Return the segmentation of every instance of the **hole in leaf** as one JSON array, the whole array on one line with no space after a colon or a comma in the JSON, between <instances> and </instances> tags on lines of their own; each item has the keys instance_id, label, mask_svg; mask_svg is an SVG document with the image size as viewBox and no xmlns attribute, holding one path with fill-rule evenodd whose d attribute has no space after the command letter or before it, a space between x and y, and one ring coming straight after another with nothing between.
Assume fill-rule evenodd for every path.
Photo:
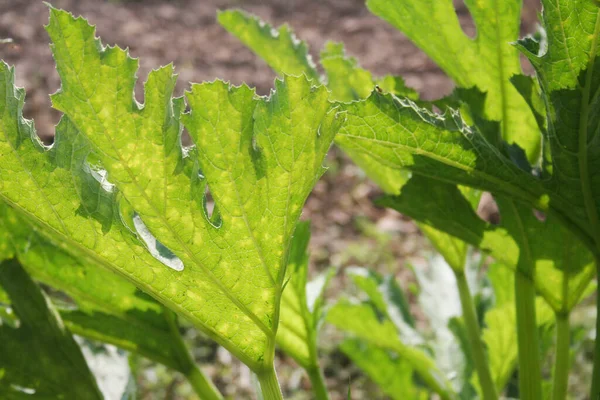
<instances>
[{"instance_id":1,"label":"hole in leaf","mask_svg":"<svg viewBox=\"0 0 600 400\"><path fill-rule=\"evenodd\" d=\"M492 224L496 225L500 224L501 220L500 212L498 207L492 195L488 192L484 192L481 197L481 199L477 209L477 213L480 218Z\"/></svg>"},{"instance_id":2,"label":"hole in leaf","mask_svg":"<svg viewBox=\"0 0 600 400\"><path fill-rule=\"evenodd\" d=\"M208 220L213 226L217 228L221 226L221 217L218 209L210 191L208 184L205 184L203 197L202 202L205 215ZM202 175L200 179L205 179Z\"/></svg>"},{"instance_id":3,"label":"hole in leaf","mask_svg":"<svg viewBox=\"0 0 600 400\"><path fill-rule=\"evenodd\" d=\"M542 211L535 209L533 209L532 212L536 219L541 222L545 222L547 217L546 213L545 213Z\"/></svg>"},{"instance_id":4,"label":"hole in leaf","mask_svg":"<svg viewBox=\"0 0 600 400\"><path fill-rule=\"evenodd\" d=\"M11 389L19 393L26 395L34 395L36 392L36 390L32 388L25 387L14 384L10 384Z\"/></svg>"},{"instance_id":5,"label":"hole in leaf","mask_svg":"<svg viewBox=\"0 0 600 400\"><path fill-rule=\"evenodd\" d=\"M470 12L464 1L465 0L455 0L454 5L459 22L464 34L473 39L476 37L477 33L476 27L474 21Z\"/></svg>"},{"instance_id":6,"label":"hole in leaf","mask_svg":"<svg viewBox=\"0 0 600 400\"><path fill-rule=\"evenodd\" d=\"M208 185L205 186L204 197L204 205L205 211L210 219L212 219L212 217L215 205L214 200L211 193L210 192Z\"/></svg>"},{"instance_id":7,"label":"hole in leaf","mask_svg":"<svg viewBox=\"0 0 600 400\"><path fill-rule=\"evenodd\" d=\"M188 148L194 145L193 141L187 129L183 128L182 132L181 133L180 141L183 148Z\"/></svg>"},{"instance_id":8,"label":"hole in leaf","mask_svg":"<svg viewBox=\"0 0 600 400\"><path fill-rule=\"evenodd\" d=\"M133 223L138 234L145 244L148 250L153 257L168 267L176 271L183 271L184 265L182 261L169 249L154 237L137 213L133 216Z\"/></svg>"}]
</instances>

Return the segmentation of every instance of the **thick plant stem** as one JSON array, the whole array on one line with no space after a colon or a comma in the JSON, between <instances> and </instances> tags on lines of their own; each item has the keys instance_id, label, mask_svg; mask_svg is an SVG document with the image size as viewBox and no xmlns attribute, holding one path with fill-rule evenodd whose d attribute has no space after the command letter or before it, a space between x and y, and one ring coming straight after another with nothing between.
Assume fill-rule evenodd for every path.
<instances>
[{"instance_id":1,"label":"thick plant stem","mask_svg":"<svg viewBox=\"0 0 600 400\"><path fill-rule=\"evenodd\" d=\"M483 342L481 337L481 333L479 324L466 277L464 272L454 270L456 277L463 314L464 321L466 326L468 339L474 362L483 394L483 399L488 400L497 400L498 396L486 356Z\"/></svg>"},{"instance_id":2,"label":"thick plant stem","mask_svg":"<svg viewBox=\"0 0 600 400\"><path fill-rule=\"evenodd\" d=\"M519 374L519 384L520 398L523 400L542 400L541 373L539 343L536 319L536 306L535 302L536 296L535 288L531 280L521 272L517 271L515 275L516 316L517 322L518 344Z\"/></svg>"},{"instance_id":3,"label":"thick plant stem","mask_svg":"<svg viewBox=\"0 0 600 400\"><path fill-rule=\"evenodd\" d=\"M327 390L322 372L318 366L306 369L308 375L312 385L314 395L317 400L329 400L329 396Z\"/></svg>"},{"instance_id":4,"label":"thick plant stem","mask_svg":"<svg viewBox=\"0 0 600 400\"><path fill-rule=\"evenodd\" d=\"M596 293L596 301L597 299L596 310L597 314L596 319L596 335L595 339L594 360L593 364L592 385L591 389L590 398L595 400L600 399L600 342L599 338L600 334L600 294ZM600 288L600 275L598 271L600 271L600 266L598 257L596 257L597 279Z\"/></svg>"},{"instance_id":5,"label":"thick plant stem","mask_svg":"<svg viewBox=\"0 0 600 400\"><path fill-rule=\"evenodd\" d=\"M205 400L223 400L222 396L211 381L204 375L195 364L186 376L187 379L194 389L198 395L200 399Z\"/></svg>"},{"instance_id":6,"label":"thick plant stem","mask_svg":"<svg viewBox=\"0 0 600 400\"><path fill-rule=\"evenodd\" d=\"M554 368L554 372L552 398L554 400L566 400L567 398L569 371L570 335L569 313L556 313L556 352Z\"/></svg>"},{"instance_id":7,"label":"thick plant stem","mask_svg":"<svg viewBox=\"0 0 600 400\"><path fill-rule=\"evenodd\" d=\"M264 400L283 400L283 398L275 370L271 367L262 371L256 374L259 381L263 397Z\"/></svg>"}]
</instances>

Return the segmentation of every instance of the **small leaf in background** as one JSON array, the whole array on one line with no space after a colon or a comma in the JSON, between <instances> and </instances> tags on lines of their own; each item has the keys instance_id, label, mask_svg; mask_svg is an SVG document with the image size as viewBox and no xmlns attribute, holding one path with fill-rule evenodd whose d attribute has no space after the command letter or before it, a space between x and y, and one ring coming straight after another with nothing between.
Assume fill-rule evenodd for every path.
<instances>
[{"instance_id":1,"label":"small leaf in background","mask_svg":"<svg viewBox=\"0 0 600 400\"><path fill-rule=\"evenodd\" d=\"M400 357L393 355L387 351L367 342L355 339L345 339L340 346L340 349L368 376L380 387L382 391L395 400L407 400L426 399L428 393L415 385L413 379L414 369Z\"/></svg>"},{"instance_id":2,"label":"small leaf in background","mask_svg":"<svg viewBox=\"0 0 600 400\"><path fill-rule=\"evenodd\" d=\"M361 302L343 299L329 309L326 320L340 329L381 349L394 352L401 360L409 365L426 385L445 399L452 398L454 392L446 376L437 366L433 357L429 356L429 350L424 344L424 340L418 332L411 326L411 322L402 319L401 305L388 303L389 297L385 296L386 290L384 284L379 290L379 284L384 280L371 272L359 273L355 270L349 273L354 282L369 295L368 299ZM391 315L400 317L392 320Z\"/></svg>"},{"instance_id":3,"label":"small leaf in background","mask_svg":"<svg viewBox=\"0 0 600 400\"><path fill-rule=\"evenodd\" d=\"M327 79L327 86L331 92L333 100L348 102L349 101L364 99L369 96L376 86L382 91L391 93L400 96L404 96L414 100L418 99L418 95L416 91L407 87L401 77L391 76L386 76L382 78L374 78L370 72L364 69L360 68L356 59L346 55L343 44L340 43L328 42L320 53L320 61L326 73Z\"/></svg>"},{"instance_id":4,"label":"small leaf in background","mask_svg":"<svg viewBox=\"0 0 600 400\"><path fill-rule=\"evenodd\" d=\"M322 318L323 292L334 270L325 273L311 282L307 282L308 272L308 257L307 248L310 237L310 222L302 222L297 225L291 245L288 266L289 280L282 294L280 323L277 334L277 343L282 350L293 358L299 365L308 370L318 368L318 332Z\"/></svg>"},{"instance_id":5,"label":"small leaf in background","mask_svg":"<svg viewBox=\"0 0 600 400\"><path fill-rule=\"evenodd\" d=\"M273 28L256 17L237 10L219 11L218 18L219 23L262 57L272 69L279 74L298 75L306 74L307 77L318 82L319 76L314 64L308 52L306 43L297 39L294 34L286 24L277 29Z\"/></svg>"},{"instance_id":6,"label":"small leaf in background","mask_svg":"<svg viewBox=\"0 0 600 400\"><path fill-rule=\"evenodd\" d=\"M102 399L96 380L90 371L78 346L47 298L15 260L8 260L0 264L0 284L10 298L12 306L19 321L17 329L0 323L0 394L3 399L22 399L34 394L35 398L96 399Z\"/></svg>"}]
</instances>

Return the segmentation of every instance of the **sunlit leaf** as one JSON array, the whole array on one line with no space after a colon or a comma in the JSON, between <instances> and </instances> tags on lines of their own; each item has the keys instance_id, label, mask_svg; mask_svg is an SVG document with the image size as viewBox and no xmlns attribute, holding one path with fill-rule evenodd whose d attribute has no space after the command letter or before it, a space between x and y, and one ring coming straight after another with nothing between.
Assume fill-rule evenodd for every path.
<instances>
[{"instance_id":1,"label":"sunlit leaf","mask_svg":"<svg viewBox=\"0 0 600 400\"><path fill-rule=\"evenodd\" d=\"M191 321L252 368L260 371L272 362L280 294L284 281L289 243L304 202L323 170L322 161L343 119L329 100L325 88L314 88L304 77L276 81L276 90L270 98L260 98L248 87L233 88L220 81L193 86L187 97L191 109L184 122L196 146L183 149L180 139L182 128L179 119L183 104L181 99L171 100L175 81L171 65L151 72L145 85L145 104L140 106L132 97L137 62L117 47L103 47L94 36L94 29L84 20L52 8L48 29L63 88L53 96L53 106L66 114L57 128L56 140L52 148L44 148L35 135L32 124L22 118L23 91L14 87L14 72L4 64L0 64L0 86L4 95L0 100L0 171L0 195L40 227L41 231L70 247L74 254L88 257L130 279L134 284ZM217 204L211 216L205 206L207 190Z\"/></svg>"}]
</instances>

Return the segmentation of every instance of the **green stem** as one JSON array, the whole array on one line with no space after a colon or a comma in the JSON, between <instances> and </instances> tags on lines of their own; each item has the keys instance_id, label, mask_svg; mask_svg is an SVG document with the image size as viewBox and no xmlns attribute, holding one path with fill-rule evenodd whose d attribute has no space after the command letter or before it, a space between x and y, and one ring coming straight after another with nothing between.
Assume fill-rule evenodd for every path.
<instances>
[{"instance_id":1,"label":"green stem","mask_svg":"<svg viewBox=\"0 0 600 400\"><path fill-rule=\"evenodd\" d=\"M486 356L475 308L471 295L466 277L464 272L454 270L456 277L463 314L464 321L466 325L469 344L471 349L475 366L483 394L484 400L497 400L498 396Z\"/></svg>"},{"instance_id":2,"label":"green stem","mask_svg":"<svg viewBox=\"0 0 600 400\"><path fill-rule=\"evenodd\" d=\"M536 319L536 307L535 303L536 295L535 288L531 280L521 272L517 271L515 275L515 292L518 342L519 376L519 384L520 398L523 400L542 400L540 355L538 335Z\"/></svg>"},{"instance_id":3,"label":"green stem","mask_svg":"<svg viewBox=\"0 0 600 400\"><path fill-rule=\"evenodd\" d=\"M600 334L600 294L596 293L596 302L597 300L596 309L597 313L596 320L596 333L594 355L593 369L592 380L592 385L591 389L590 398L594 400L600 399L600 342L599 338ZM600 287L600 264L597 256L596 261L598 287Z\"/></svg>"},{"instance_id":4,"label":"green stem","mask_svg":"<svg viewBox=\"0 0 600 400\"><path fill-rule=\"evenodd\" d=\"M317 400L329 400L329 397L323 375L318 365L311 368L305 369L308 375L312 385L313 391Z\"/></svg>"},{"instance_id":5,"label":"green stem","mask_svg":"<svg viewBox=\"0 0 600 400\"><path fill-rule=\"evenodd\" d=\"M263 397L264 400L283 400L282 394L276 374L276 373L273 367L270 367L256 374L259 381Z\"/></svg>"},{"instance_id":6,"label":"green stem","mask_svg":"<svg viewBox=\"0 0 600 400\"><path fill-rule=\"evenodd\" d=\"M198 395L200 399L205 400L223 400L223 396L219 392L212 382L206 377L198 367L194 363L193 367L186 376L187 379Z\"/></svg>"},{"instance_id":7,"label":"green stem","mask_svg":"<svg viewBox=\"0 0 600 400\"><path fill-rule=\"evenodd\" d=\"M179 326L177 322L177 315L168 309L164 308L165 317L168 323L174 343L175 343L180 366L179 371L184 374L194 390L202 400L223 400L223 397L210 379L206 377L198 367L183 340L179 331Z\"/></svg>"},{"instance_id":8,"label":"green stem","mask_svg":"<svg viewBox=\"0 0 600 400\"><path fill-rule=\"evenodd\" d=\"M569 370L570 340L570 336L569 313L556 313L556 352L554 368L554 375L552 397L553 400L566 400L568 388Z\"/></svg>"}]
</instances>

